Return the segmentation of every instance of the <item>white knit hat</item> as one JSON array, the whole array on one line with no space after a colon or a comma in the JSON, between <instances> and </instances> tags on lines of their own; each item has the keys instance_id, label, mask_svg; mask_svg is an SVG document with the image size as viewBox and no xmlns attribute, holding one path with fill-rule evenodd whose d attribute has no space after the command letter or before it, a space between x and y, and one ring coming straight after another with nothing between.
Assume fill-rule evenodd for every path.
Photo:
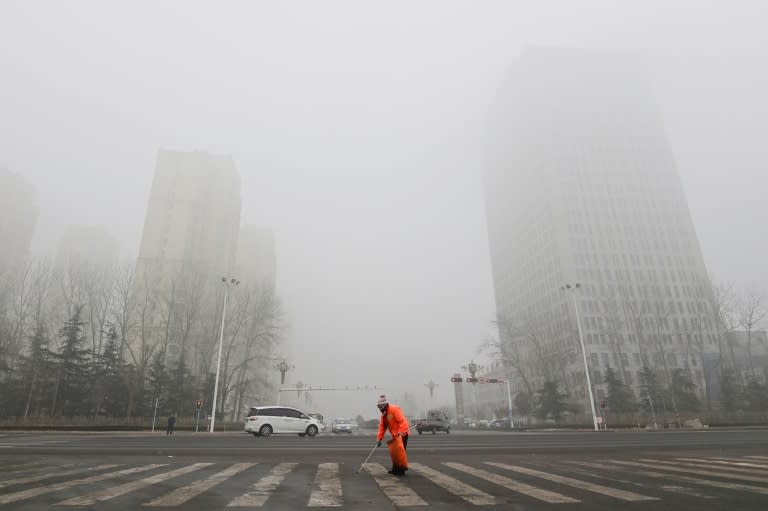
<instances>
[{"instance_id":1,"label":"white knit hat","mask_svg":"<svg viewBox=\"0 0 768 511\"><path fill-rule=\"evenodd\" d=\"M386 395L383 394L379 396L379 397L377 405L389 404L388 403L388 399L387 401Z\"/></svg>"}]
</instances>

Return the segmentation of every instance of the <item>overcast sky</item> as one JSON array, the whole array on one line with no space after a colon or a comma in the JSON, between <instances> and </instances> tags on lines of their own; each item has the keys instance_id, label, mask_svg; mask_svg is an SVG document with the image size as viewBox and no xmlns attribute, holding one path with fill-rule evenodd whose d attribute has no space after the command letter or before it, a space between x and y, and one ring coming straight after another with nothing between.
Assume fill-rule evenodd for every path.
<instances>
[{"instance_id":1,"label":"overcast sky","mask_svg":"<svg viewBox=\"0 0 768 511\"><path fill-rule=\"evenodd\" d=\"M483 148L488 109L505 74L525 45L624 50L640 55L647 63L709 270L720 281L768 288L768 238L764 224L768 183L768 1L595 1L215 2L0 1L0 162L36 184L41 212L33 249L40 254L53 250L63 229L72 224L103 224L119 241L126 258L137 252L158 147L232 154L242 178L243 220L275 229L280 290L287 316L289 349L297 368L291 379L318 384L380 384L399 400L405 390L424 396L429 378L439 382L438 399L450 399L449 374L476 355L476 346L491 330L494 307L482 195ZM345 405L325 399L316 404L330 415L374 414L375 395L355 395Z\"/></svg>"}]
</instances>

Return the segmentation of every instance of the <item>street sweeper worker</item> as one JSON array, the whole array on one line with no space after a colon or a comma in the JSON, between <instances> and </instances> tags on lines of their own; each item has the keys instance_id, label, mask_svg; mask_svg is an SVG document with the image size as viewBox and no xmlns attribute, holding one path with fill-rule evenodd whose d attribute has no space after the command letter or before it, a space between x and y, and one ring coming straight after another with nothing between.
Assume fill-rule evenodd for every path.
<instances>
[{"instance_id":1,"label":"street sweeper worker","mask_svg":"<svg viewBox=\"0 0 768 511\"><path fill-rule=\"evenodd\" d=\"M386 395L382 394L378 400L377 405L382 415L379 424L377 438L377 445L381 446L386 430L388 429L393 439L398 436L402 437L403 448L406 449L408 440L409 424L400 407L388 402ZM403 470L394 465L390 473L402 475Z\"/></svg>"}]
</instances>

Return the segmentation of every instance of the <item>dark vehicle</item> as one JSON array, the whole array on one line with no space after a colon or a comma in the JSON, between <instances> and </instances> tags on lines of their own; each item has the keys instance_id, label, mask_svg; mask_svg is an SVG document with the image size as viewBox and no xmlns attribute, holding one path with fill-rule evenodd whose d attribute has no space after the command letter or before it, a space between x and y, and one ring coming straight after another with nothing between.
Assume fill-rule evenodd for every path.
<instances>
[{"instance_id":1,"label":"dark vehicle","mask_svg":"<svg viewBox=\"0 0 768 511\"><path fill-rule=\"evenodd\" d=\"M495 419L489 424L488 428L494 430L509 430L513 429L512 422L510 419Z\"/></svg>"},{"instance_id":2,"label":"dark vehicle","mask_svg":"<svg viewBox=\"0 0 768 511\"><path fill-rule=\"evenodd\" d=\"M450 435L450 422L448 416L443 412L439 410L432 410L428 412L427 418L417 421L416 428L419 434L421 434L425 431L431 431L433 435L438 431L443 431Z\"/></svg>"}]
</instances>

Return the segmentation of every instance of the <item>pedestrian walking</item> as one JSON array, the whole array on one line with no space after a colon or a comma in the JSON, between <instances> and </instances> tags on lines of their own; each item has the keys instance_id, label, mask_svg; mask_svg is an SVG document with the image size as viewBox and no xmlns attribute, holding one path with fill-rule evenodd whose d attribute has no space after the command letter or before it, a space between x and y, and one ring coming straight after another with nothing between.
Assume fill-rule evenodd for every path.
<instances>
[{"instance_id":1,"label":"pedestrian walking","mask_svg":"<svg viewBox=\"0 0 768 511\"><path fill-rule=\"evenodd\" d=\"M384 438L386 432L388 429L394 442L401 440L403 448L402 451L398 451L397 445L390 449L393 465L390 474L402 476L407 469L407 459L405 455L405 451L407 447L409 432L409 424L400 407L388 402L387 396L383 394L378 399L377 406L381 413L381 417L378 429L377 440L377 445L380 446Z\"/></svg>"},{"instance_id":2,"label":"pedestrian walking","mask_svg":"<svg viewBox=\"0 0 768 511\"><path fill-rule=\"evenodd\" d=\"M166 432L167 436L172 435L173 433L174 428L176 420L175 416L171 414L168 418L167 423L167 428Z\"/></svg>"}]
</instances>

